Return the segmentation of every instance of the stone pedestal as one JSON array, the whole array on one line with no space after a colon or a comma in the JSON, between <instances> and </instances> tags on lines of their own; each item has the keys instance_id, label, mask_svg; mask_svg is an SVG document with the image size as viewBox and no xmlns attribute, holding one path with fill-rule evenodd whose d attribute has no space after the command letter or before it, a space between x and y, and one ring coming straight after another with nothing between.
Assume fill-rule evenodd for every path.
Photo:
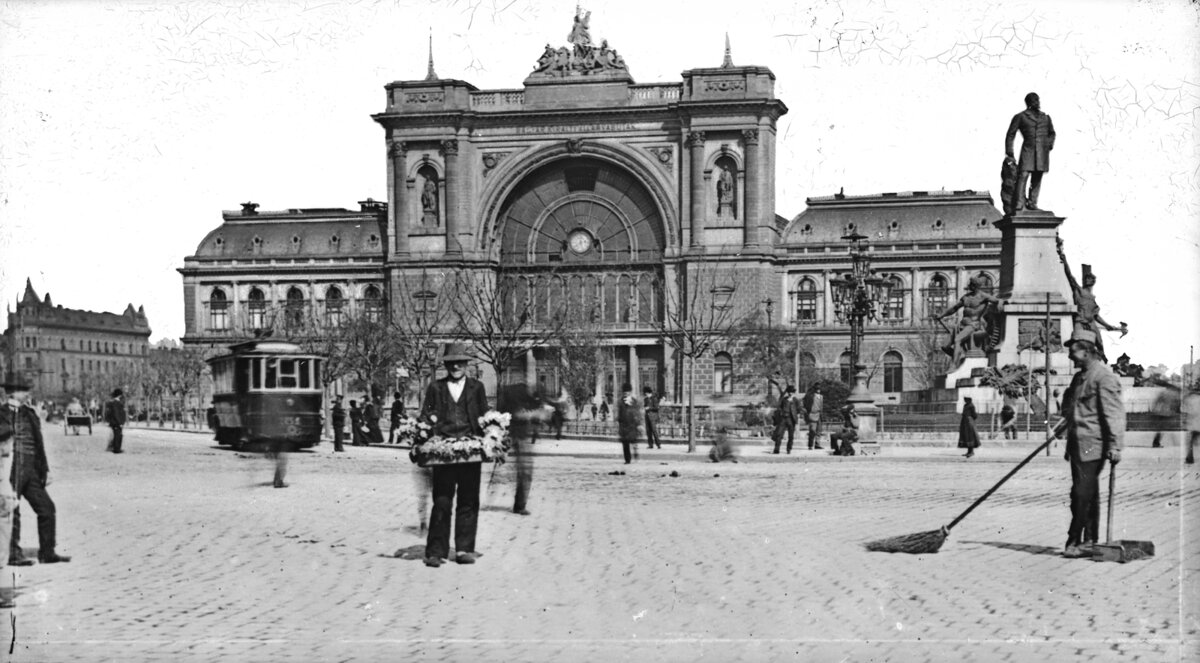
<instances>
[{"instance_id":1,"label":"stone pedestal","mask_svg":"<svg viewBox=\"0 0 1200 663\"><path fill-rule=\"evenodd\" d=\"M879 411L874 399L866 385L866 366L862 364L856 364L855 384L846 400L847 404L852 405L858 418L858 439L855 448L856 455L873 455L878 453L879 447L877 438Z\"/></svg>"},{"instance_id":2,"label":"stone pedestal","mask_svg":"<svg viewBox=\"0 0 1200 663\"><path fill-rule=\"evenodd\" d=\"M1052 334L1050 352L1050 368L1062 376L1071 374L1071 365L1062 342L1069 338L1072 328L1073 299L1056 247L1057 231L1064 219L1046 210L1021 210L1017 214L1003 218L993 224L1002 232L999 297L1005 301L1002 319L1003 337L996 355L996 365L1022 364L1037 368L1045 366L1045 352L1018 349L1027 345L1046 319L1048 307Z\"/></svg>"}]
</instances>

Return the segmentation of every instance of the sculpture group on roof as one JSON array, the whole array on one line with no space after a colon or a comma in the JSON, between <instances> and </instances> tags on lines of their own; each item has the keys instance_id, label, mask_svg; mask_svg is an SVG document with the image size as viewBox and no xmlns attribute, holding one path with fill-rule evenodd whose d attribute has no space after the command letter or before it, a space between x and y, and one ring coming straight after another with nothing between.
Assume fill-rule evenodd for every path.
<instances>
[{"instance_id":1,"label":"sculpture group on roof","mask_svg":"<svg viewBox=\"0 0 1200 663\"><path fill-rule=\"evenodd\" d=\"M556 49L548 43L539 59L533 73L556 77L563 77L575 74L585 75L609 71L627 71L626 63L616 50L609 47L607 40L602 40L599 46L593 44L589 33L590 12L577 12L572 29L568 37L571 47L561 47Z\"/></svg>"}]
</instances>

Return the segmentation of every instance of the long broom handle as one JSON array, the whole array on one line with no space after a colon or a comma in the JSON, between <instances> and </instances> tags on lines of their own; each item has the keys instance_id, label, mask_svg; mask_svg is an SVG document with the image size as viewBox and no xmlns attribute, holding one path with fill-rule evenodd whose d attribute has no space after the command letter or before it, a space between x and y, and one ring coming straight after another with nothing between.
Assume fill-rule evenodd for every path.
<instances>
[{"instance_id":1,"label":"long broom handle","mask_svg":"<svg viewBox=\"0 0 1200 663\"><path fill-rule=\"evenodd\" d=\"M954 527L978 506L994 493L1006 482L1023 467L1036 457L1041 451L1049 446L1066 428L1066 419L1059 419L1044 443L1040 445L990 489L973 503L950 523L944 529L948 531Z\"/></svg>"},{"instance_id":2,"label":"long broom handle","mask_svg":"<svg viewBox=\"0 0 1200 663\"><path fill-rule=\"evenodd\" d=\"M1110 465L1109 487L1107 517L1107 541L1111 542L1114 541L1113 536L1113 512L1115 488L1115 470L1116 464Z\"/></svg>"}]
</instances>

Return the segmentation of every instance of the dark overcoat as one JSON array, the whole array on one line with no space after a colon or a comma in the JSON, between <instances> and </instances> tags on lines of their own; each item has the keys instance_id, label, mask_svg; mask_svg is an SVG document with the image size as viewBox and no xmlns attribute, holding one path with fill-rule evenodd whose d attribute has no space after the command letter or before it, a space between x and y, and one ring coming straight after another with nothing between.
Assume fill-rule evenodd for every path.
<instances>
[{"instance_id":1,"label":"dark overcoat","mask_svg":"<svg viewBox=\"0 0 1200 663\"><path fill-rule=\"evenodd\" d=\"M1015 134L1019 131L1022 136L1022 148L1020 154L1018 167L1021 172L1045 172L1049 170L1049 153L1054 147L1055 133L1050 116L1041 112L1027 109L1013 117L1006 135L1006 154L1013 154Z\"/></svg>"},{"instance_id":2,"label":"dark overcoat","mask_svg":"<svg viewBox=\"0 0 1200 663\"><path fill-rule=\"evenodd\" d=\"M29 459L23 454L18 454L14 461L10 480L15 479L18 472L24 469L20 464L32 460L34 473L44 481L49 470L40 423L40 419L36 411L27 405L22 405L15 413L10 406L0 403L0 439L4 439L14 434L16 428L13 416L25 418L26 425L30 427L35 449L35 455L33 459Z\"/></svg>"}]
</instances>

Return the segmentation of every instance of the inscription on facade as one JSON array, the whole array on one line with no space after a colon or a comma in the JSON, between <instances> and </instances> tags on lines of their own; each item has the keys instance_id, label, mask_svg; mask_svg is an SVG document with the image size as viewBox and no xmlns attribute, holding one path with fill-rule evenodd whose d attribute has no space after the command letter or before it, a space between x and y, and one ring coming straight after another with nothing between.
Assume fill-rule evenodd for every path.
<instances>
[{"instance_id":1,"label":"inscription on facade","mask_svg":"<svg viewBox=\"0 0 1200 663\"><path fill-rule=\"evenodd\" d=\"M704 85L705 91L714 92L733 92L745 90L745 80L737 79L739 80L705 80Z\"/></svg>"},{"instance_id":2,"label":"inscription on facade","mask_svg":"<svg viewBox=\"0 0 1200 663\"><path fill-rule=\"evenodd\" d=\"M440 103L444 102L444 93L440 92L416 92L405 94L405 103Z\"/></svg>"},{"instance_id":3,"label":"inscription on facade","mask_svg":"<svg viewBox=\"0 0 1200 663\"><path fill-rule=\"evenodd\" d=\"M520 135L527 135L571 133L618 132L631 131L635 129L635 125L631 123L598 123L596 124L538 126L523 126L515 127L513 133Z\"/></svg>"}]
</instances>

